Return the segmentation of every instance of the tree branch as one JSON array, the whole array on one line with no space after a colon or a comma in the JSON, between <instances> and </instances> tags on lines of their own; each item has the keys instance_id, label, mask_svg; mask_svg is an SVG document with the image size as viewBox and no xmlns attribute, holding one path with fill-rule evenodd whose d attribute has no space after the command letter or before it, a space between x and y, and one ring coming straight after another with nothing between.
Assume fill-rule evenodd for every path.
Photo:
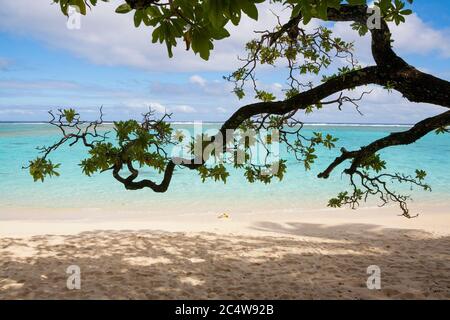
<instances>
[{"instance_id":1,"label":"tree branch","mask_svg":"<svg viewBox=\"0 0 450 320\"><path fill-rule=\"evenodd\" d=\"M344 73L328 79L322 84L316 87L308 86L309 90L298 93L285 101L262 102L246 105L237 110L221 127L219 133L206 144L203 149L227 136L227 131L236 129L247 120L258 115L263 115L263 123L270 114L290 118L299 110L305 110L312 105L323 104L322 100L335 94L357 87L373 84L395 89L411 102L428 103L450 108L450 82L422 72L411 66L396 54L392 48L391 33L387 22L381 19L381 28L370 30L372 39L371 48L376 65ZM438 116L423 120L407 131L392 134L376 141L356 151L341 150L342 154L333 161L325 171L319 174L319 178L328 178L335 168L347 160L352 160L351 167L343 171L350 176L355 190L352 196L344 195L335 203L358 203L362 195L354 183L353 175L360 177L362 185L366 188L366 194L380 194L383 201L389 198L400 203L405 216L409 216L405 202L406 198L393 193L388 189L384 178L415 183L414 179L398 175L380 175L376 177L370 177L358 170L367 158L386 147L411 144L436 129L450 125L450 110ZM112 170L114 178L120 182L129 190L149 188L156 192L164 192L168 190L176 165L191 169L198 169L205 164L204 158L188 159L168 158L165 152L158 143L151 142L158 149L155 156L158 161L151 166L165 173L163 179L159 184L147 179L136 181L140 172L134 168L131 159L124 157L137 140L126 140L118 153L111 157L115 161L105 166L105 170ZM320 47L320 37L326 37L320 32L311 37L298 27L302 19L301 14L290 20L273 33L267 31L263 36L258 48L261 49L263 40L268 40L269 47L276 45L277 41L287 41L288 45L308 46L308 40L312 41L310 51L327 62L330 58L329 51L316 53L315 47ZM47 166L46 170L52 173L52 164L45 159L49 153L71 139L80 140L91 149L95 148L96 141L89 143L86 139L92 126L95 132L91 137L100 137L95 130L101 122L91 123L85 131L77 127L80 119L75 118L77 132L67 135L64 130L68 125L62 123L63 114L59 116L58 124L65 137L52 147L41 149L45 154L38 164ZM341 5L339 9L328 8L328 20L336 22L355 22L359 24L366 24L369 17L367 6ZM152 120L147 116L144 120L142 130L147 131L151 129L156 131L156 136L164 143L169 143L166 130L158 133L159 123ZM171 1L164 3L154 0L125 0L134 9L141 9L151 5L171 5ZM349 53L352 47L330 41L326 35L327 46L337 50L336 56L342 58L339 53ZM341 96L337 99L324 104L337 103L341 105L343 101L351 101ZM312 64L317 71L330 64L319 62L319 66ZM124 178L120 173L124 167L130 171L129 175ZM152 154L144 154L140 160L144 164ZM247 62L252 64L252 71L256 66L257 59ZM298 36L306 43L296 43ZM284 34L288 34L288 40L282 38ZM227 147L225 142L223 146L225 152ZM142 134L144 140L149 138Z\"/></svg>"},{"instance_id":2,"label":"tree branch","mask_svg":"<svg viewBox=\"0 0 450 320\"><path fill-rule=\"evenodd\" d=\"M327 179L335 168L347 160L353 159L351 167L344 171L345 173L350 174L354 173L363 160L381 150L392 146L407 145L412 144L429 133L442 127L449 126L450 124L450 110L434 117L431 117L420 122L407 131L394 133L381 139L375 141L357 151L348 151L344 149L341 150L342 155L336 158L330 166L324 171L317 176L320 178Z\"/></svg>"},{"instance_id":3,"label":"tree branch","mask_svg":"<svg viewBox=\"0 0 450 320\"><path fill-rule=\"evenodd\" d=\"M374 29L370 30L372 37L372 54L380 71L380 78L383 82L379 85L385 85L382 83L389 83L392 88L402 93L405 98L412 102L421 103L428 103L450 108L450 82L433 76L420 71L410 65L397 55L392 48L392 44L391 33L388 24L382 19L380 29ZM357 6L343 5L338 9L329 8L328 15L329 20L338 22L349 21L366 24L369 17L367 10L367 6Z\"/></svg>"}]
</instances>

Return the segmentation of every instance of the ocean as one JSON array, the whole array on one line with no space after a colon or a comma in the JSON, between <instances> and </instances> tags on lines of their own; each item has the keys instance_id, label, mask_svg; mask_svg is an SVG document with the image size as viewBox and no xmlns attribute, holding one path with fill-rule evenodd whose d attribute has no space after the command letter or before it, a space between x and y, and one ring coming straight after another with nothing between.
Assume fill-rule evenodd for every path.
<instances>
[{"instance_id":1,"label":"ocean","mask_svg":"<svg viewBox=\"0 0 450 320\"><path fill-rule=\"evenodd\" d=\"M317 174L326 167L339 153L341 147L353 150L395 131L407 130L407 126L379 125L308 125L303 129L306 136L316 132L329 133L340 139L333 150L319 148L318 157L311 171L305 171L303 164L297 162L292 155L282 153L287 160L288 172L282 181L266 185L259 183L248 183L241 172L231 169L227 183L207 181L203 184L197 172L186 169L176 170L169 190L163 194L156 194L150 190L128 191L119 183L113 179L110 173L96 174L91 177L84 176L78 164L86 155L86 149L80 145L70 148L64 147L57 151L51 158L53 162L62 164L59 170L61 176L48 179L43 183L33 181L27 170L21 169L39 154L35 147L51 144L59 138L59 132L47 124L29 123L0 123L0 209L15 208L94 208L122 210L146 210L195 212L199 210L224 212L243 211L256 211L262 208L267 211L308 209L327 210L327 201L341 191L348 189L348 180L337 169L328 180L317 179ZM433 189L431 193L418 190L410 190L409 186L400 186L400 189L411 195L416 202L447 203L450 198L450 140L447 135L437 135L432 133L412 145L390 148L381 152L383 159L388 162L388 172L400 172L412 175L416 169L422 169L428 172L427 181ZM143 170L145 178L159 178L149 170ZM205 124L204 129L218 129L218 124ZM178 123L173 126L179 129L190 127L185 123ZM366 206L374 206L378 203L370 201Z\"/></svg>"}]
</instances>

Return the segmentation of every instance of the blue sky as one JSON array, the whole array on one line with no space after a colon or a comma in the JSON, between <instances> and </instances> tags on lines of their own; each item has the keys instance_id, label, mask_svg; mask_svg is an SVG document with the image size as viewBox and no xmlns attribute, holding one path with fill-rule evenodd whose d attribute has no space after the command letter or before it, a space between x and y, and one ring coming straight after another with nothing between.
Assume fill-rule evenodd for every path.
<instances>
[{"instance_id":1,"label":"blue sky","mask_svg":"<svg viewBox=\"0 0 450 320\"><path fill-rule=\"evenodd\" d=\"M174 120L186 121L195 120L222 121L241 105L252 102L251 97L239 102L230 92L232 87L221 78L240 66L236 58L241 53L244 43L253 37L252 31L264 29L275 23L273 15L263 5L258 23L247 20L238 28L233 28L231 38L217 44L211 60L205 63L191 52L186 52L181 48L175 51L175 59L168 59L164 46L152 44L150 40L151 30L142 28L137 31L132 25L131 16L119 16L113 12L119 1L112 0L112 4L101 4L86 17L82 17L80 30L67 30L65 18L55 6L49 6L50 0L19 0L4 2L0 8L0 121L32 121L46 120L48 109L75 107L89 118L94 118L98 109L103 104L108 120L139 117L149 106L161 111L166 109L174 113ZM414 6L415 15L408 18L407 23L393 30L396 51L410 63L420 69L450 80L450 2L438 0L417 0ZM390 94L379 88L374 88L374 92L361 104L362 118L350 105L342 111L331 108L304 118L310 122L411 123L443 110L436 106L410 104L397 93ZM354 41L360 63L371 64L369 38L359 38L345 23L333 26L334 32L349 41ZM282 96L281 88L285 85L286 70L279 68L262 70L258 77L262 86Z\"/></svg>"}]
</instances>

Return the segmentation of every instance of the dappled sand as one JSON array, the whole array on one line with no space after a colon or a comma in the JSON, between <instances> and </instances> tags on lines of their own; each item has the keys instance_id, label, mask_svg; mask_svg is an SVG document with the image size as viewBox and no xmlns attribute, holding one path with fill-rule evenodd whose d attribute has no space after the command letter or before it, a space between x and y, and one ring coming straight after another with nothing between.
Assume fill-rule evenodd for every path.
<instances>
[{"instance_id":1,"label":"dappled sand","mask_svg":"<svg viewBox=\"0 0 450 320\"><path fill-rule=\"evenodd\" d=\"M294 299L370 299L387 298L398 299L427 298L450 299L450 237L416 230L382 228L368 224L343 224L330 226L308 223L288 223L260 222L253 225L254 231L277 235L199 233L195 232L113 231L96 231L60 236L39 235L25 238L0 238L0 299L52 299L56 298L71 299ZM70 291L66 287L66 268L70 265L80 265L82 279L81 290ZM377 265L381 268L382 290L368 290L366 286L367 268L371 265Z\"/></svg>"}]
</instances>

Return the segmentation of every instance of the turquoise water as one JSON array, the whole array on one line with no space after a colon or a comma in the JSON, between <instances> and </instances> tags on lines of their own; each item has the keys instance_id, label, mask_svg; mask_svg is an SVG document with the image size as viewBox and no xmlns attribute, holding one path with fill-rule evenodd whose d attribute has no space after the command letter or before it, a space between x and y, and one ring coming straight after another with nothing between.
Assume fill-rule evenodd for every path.
<instances>
[{"instance_id":1,"label":"turquoise water","mask_svg":"<svg viewBox=\"0 0 450 320\"><path fill-rule=\"evenodd\" d=\"M81 146L57 150L51 160L62 163L60 177L50 179L43 183L34 183L27 171L21 167L37 156L36 146L49 145L59 137L56 130L45 124L0 124L0 208L32 207L37 208L81 208L150 209L154 208L182 210L193 212L200 207L213 210L235 210L254 207L271 209L326 208L327 200L348 186L346 179L337 170L329 180L321 180L316 178L318 172L324 169L339 153L340 146L350 150L393 132L407 129L403 127L363 126L309 126L304 129L306 136L314 131L329 133L339 138L336 150L319 150L319 158L311 171L305 172L303 165L296 162L292 156L288 156L288 173L283 181L265 185L259 183L249 184L239 172L232 171L227 184L210 182L202 183L197 173L186 169L176 170L169 192L162 194L156 194L149 190L127 191L107 173L87 177L82 175L78 163L85 155L85 149ZM443 202L449 200L450 190L450 140L447 135L430 134L420 141L410 146L389 149L382 152L383 158L388 161L388 169L393 172L413 173L416 168L424 169L429 173L428 180L433 189L432 193L417 191L408 191L416 201ZM145 172L146 177L156 177L150 172ZM217 128L217 125L207 125L206 129ZM188 125L178 124L176 128L183 128Z\"/></svg>"}]
</instances>

